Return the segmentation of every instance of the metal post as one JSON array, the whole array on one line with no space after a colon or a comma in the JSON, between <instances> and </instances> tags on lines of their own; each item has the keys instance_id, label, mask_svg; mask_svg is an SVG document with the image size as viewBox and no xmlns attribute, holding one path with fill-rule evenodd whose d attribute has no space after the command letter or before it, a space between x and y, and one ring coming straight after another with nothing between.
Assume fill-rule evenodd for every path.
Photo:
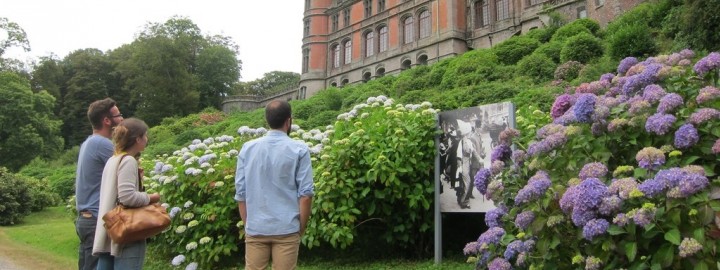
<instances>
[{"instance_id":1,"label":"metal post","mask_svg":"<svg viewBox=\"0 0 720 270\"><path fill-rule=\"evenodd\" d=\"M434 163L435 171L434 176L435 180L434 205L434 209L435 213L434 217L435 229L434 242L435 264L439 265L442 260L442 221L440 205L440 169L440 156L437 150L439 145L439 139L440 135L436 133L435 138L435 149L436 153L435 158L435 165ZM439 114L436 117L436 130L440 130L439 121Z\"/></svg>"}]
</instances>

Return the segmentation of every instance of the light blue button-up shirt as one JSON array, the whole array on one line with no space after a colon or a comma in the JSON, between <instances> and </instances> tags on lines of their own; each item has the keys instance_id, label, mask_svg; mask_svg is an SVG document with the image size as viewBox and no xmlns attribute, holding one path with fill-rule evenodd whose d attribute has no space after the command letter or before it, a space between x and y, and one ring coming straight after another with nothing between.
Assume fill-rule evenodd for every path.
<instances>
[{"instance_id":1,"label":"light blue button-up shirt","mask_svg":"<svg viewBox=\"0 0 720 270\"><path fill-rule=\"evenodd\" d=\"M235 201L246 201L247 215L245 222L245 233L253 236L262 235L284 235L299 232L300 228L300 221L299 198L303 196L312 196L314 192L313 174L308 146L303 142L292 139L283 132L276 130L270 130L265 136L248 142L244 144L238 156L235 184L236 190Z\"/></svg>"}]
</instances>

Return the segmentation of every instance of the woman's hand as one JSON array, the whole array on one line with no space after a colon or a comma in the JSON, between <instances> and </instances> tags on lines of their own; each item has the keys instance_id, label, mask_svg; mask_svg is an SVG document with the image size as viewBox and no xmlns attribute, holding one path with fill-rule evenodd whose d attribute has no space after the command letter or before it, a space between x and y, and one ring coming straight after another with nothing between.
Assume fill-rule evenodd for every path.
<instances>
[{"instance_id":1,"label":"woman's hand","mask_svg":"<svg viewBox=\"0 0 720 270\"><path fill-rule=\"evenodd\" d=\"M154 194L149 194L150 202L150 204L156 203L160 201L160 195L157 193L152 193Z\"/></svg>"}]
</instances>

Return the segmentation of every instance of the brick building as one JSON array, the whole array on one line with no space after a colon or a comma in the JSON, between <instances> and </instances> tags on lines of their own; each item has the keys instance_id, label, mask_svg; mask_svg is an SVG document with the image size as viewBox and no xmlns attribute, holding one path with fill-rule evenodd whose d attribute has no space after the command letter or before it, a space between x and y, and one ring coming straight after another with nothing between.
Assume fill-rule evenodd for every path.
<instances>
[{"instance_id":1,"label":"brick building","mask_svg":"<svg viewBox=\"0 0 720 270\"><path fill-rule=\"evenodd\" d=\"M305 0L302 54L302 73L296 98L304 99L325 88L363 82L379 77L397 73L412 66L430 64L442 59L458 55L475 48L488 48L514 35L522 34L532 29L545 26L549 22L548 11L558 11L570 20L587 17L596 20L603 26L619 14L639 4L642 0L405 0Z\"/></svg>"}]
</instances>

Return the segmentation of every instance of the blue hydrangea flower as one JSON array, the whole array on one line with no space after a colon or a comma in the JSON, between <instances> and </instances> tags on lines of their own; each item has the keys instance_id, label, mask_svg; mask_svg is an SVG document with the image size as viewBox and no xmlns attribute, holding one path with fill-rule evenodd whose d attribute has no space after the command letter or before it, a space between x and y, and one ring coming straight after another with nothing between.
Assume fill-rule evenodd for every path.
<instances>
[{"instance_id":1,"label":"blue hydrangea flower","mask_svg":"<svg viewBox=\"0 0 720 270\"><path fill-rule=\"evenodd\" d=\"M684 104L684 102L683 97L676 93L670 93L661 98L660 102L657 108L657 112L662 114L669 113L673 111Z\"/></svg>"},{"instance_id":2,"label":"blue hydrangea flower","mask_svg":"<svg viewBox=\"0 0 720 270\"><path fill-rule=\"evenodd\" d=\"M488 184L491 177L491 173L490 170L486 168L483 168L479 170L478 171L474 177L474 185L479 192L484 195L486 194Z\"/></svg>"},{"instance_id":3,"label":"blue hydrangea flower","mask_svg":"<svg viewBox=\"0 0 720 270\"><path fill-rule=\"evenodd\" d=\"M589 178L602 178L608 173L608 169L607 168L603 163L597 162L592 162L594 163L589 163L584 165L579 174L579 178L582 180Z\"/></svg>"},{"instance_id":4,"label":"blue hydrangea flower","mask_svg":"<svg viewBox=\"0 0 720 270\"><path fill-rule=\"evenodd\" d=\"M579 96L574 108L573 112L578 122L585 123L590 123L592 119L592 115L594 111L595 107L596 96L593 94L583 94Z\"/></svg>"},{"instance_id":5,"label":"blue hydrangea flower","mask_svg":"<svg viewBox=\"0 0 720 270\"><path fill-rule=\"evenodd\" d=\"M517 215L515 221L515 226L518 228L525 231L534 220L535 216L534 212L530 211L526 211Z\"/></svg>"},{"instance_id":6,"label":"blue hydrangea flower","mask_svg":"<svg viewBox=\"0 0 720 270\"><path fill-rule=\"evenodd\" d=\"M678 129L675 134L674 142L674 146L679 149L685 149L693 146L699 141L699 137L698 132L692 124L685 124Z\"/></svg>"},{"instance_id":7,"label":"blue hydrangea flower","mask_svg":"<svg viewBox=\"0 0 720 270\"><path fill-rule=\"evenodd\" d=\"M606 233L609 227L609 222L604 219L594 219L587 222L583 228L583 237L588 240L592 241L594 237L600 236Z\"/></svg>"},{"instance_id":8,"label":"blue hydrangea flower","mask_svg":"<svg viewBox=\"0 0 720 270\"><path fill-rule=\"evenodd\" d=\"M659 135L663 135L667 133L670 129L675 121L676 121L676 117L670 114L664 114L658 113L648 117L645 126L645 128L648 133Z\"/></svg>"}]
</instances>

